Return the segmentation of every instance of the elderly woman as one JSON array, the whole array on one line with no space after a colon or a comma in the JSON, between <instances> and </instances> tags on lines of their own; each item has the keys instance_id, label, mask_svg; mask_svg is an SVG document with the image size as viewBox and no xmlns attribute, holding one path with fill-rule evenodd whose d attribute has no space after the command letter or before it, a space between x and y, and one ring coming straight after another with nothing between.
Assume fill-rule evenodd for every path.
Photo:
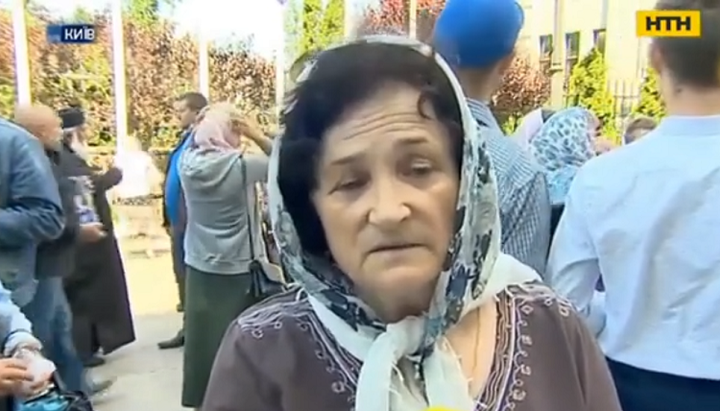
<instances>
[{"instance_id":1,"label":"elderly woman","mask_svg":"<svg viewBox=\"0 0 720 411\"><path fill-rule=\"evenodd\" d=\"M213 361L223 335L228 325L246 308L254 302L250 297L251 277L248 273L248 266L253 258L265 256L261 240L259 210L256 197L255 184L266 179L268 157L265 153L251 154L241 152L241 134L246 136L268 151L270 146L261 132L248 132L247 121L242 119L232 104L220 103L209 107L202 113L190 146L180 159L179 170L186 211L185 256L186 276L185 339L182 406L197 408L201 406Z\"/></svg>"},{"instance_id":2,"label":"elderly woman","mask_svg":"<svg viewBox=\"0 0 720 411\"><path fill-rule=\"evenodd\" d=\"M570 108L558 112L552 117L548 121L531 141L530 149L546 176L552 209L551 227L554 234L562 212L566 196L572 181L580 167L596 155L597 126L598 120L592 112L582 108Z\"/></svg>"},{"instance_id":3,"label":"elderly woman","mask_svg":"<svg viewBox=\"0 0 720 411\"><path fill-rule=\"evenodd\" d=\"M432 407L462 411L508 409L519 411L619 411L617 397L604 360L594 340L571 307L538 281L538 273L499 251L500 232L495 182L483 141L450 68L425 45L394 37L372 37L325 51L304 74L284 115L285 133L274 151L269 178L270 211L284 266L300 284L302 289L273 298L247 311L230 326L215 361L202 411L308 411L312 410L419 411Z\"/></svg>"}]
</instances>

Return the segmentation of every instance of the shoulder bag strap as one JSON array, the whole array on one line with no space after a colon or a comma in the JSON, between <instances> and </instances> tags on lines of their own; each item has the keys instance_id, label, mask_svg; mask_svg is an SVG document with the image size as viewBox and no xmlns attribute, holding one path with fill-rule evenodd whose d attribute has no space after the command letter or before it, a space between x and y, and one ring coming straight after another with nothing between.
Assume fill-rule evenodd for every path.
<instances>
[{"instance_id":1,"label":"shoulder bag strap","mask_svg":"<svg viewBox=\"0 0 720 411\"><path fill-rule=\"evenodd\" d=\"M252 220L250 215L251 209L251 204L247 204L246 211L246 221L250 246L251 260L255 260L254 238L253 231ZM241 170L243 190L245 197L245 201L247 202L250 196L248 192L247 177L246 163L244 159L241 154L240 160L241 164ZM252 204L253 211L255 206L255 202L251 198Z\"/></svg>"}]
</instances>

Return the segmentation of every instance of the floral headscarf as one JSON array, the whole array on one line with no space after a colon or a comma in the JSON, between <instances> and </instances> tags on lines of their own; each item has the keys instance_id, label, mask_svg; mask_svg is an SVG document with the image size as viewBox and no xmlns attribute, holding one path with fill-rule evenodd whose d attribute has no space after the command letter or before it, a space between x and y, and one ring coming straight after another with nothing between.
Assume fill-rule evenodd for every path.
<instances>
[{"instance_id":1,"label":"floral headscarf","mask_svg":"<svg viewBox=\"0 0 720 411\"><path fill-rule=\"evenodd\" d=\"M563 205L571 183L580 167L595 156L595 142L596 138L594 128L597 123L597 119L594 114L584 108L570 108L558 112L548 120L531 142L531 151L537 161L543 169L548 183L548 188L552 205Z\"/></svg>"},{"instance_id":2,"label":"floral headscarf","mask_svg":"<svg viewBox=\"0 0 720 411\"><path fill-rule=\"evenodd\" d=\"M439 278L434 298L427 314L422 317L408 317L395 324L384 324L354 292L347 276L328 259L307 254L301 247L291 216L285 209L277 181L279 152L282 148L282 136L275 144L270 163L268 186L271 221L284 267L309 295L314 311L341 346L363 361L359 379L355 407L356 411L420 411L431 405L469 411L475 402L467 394L467 384L456 358L438 347L438 342L447 330L459 321L465 313L471 311L509 286L539 279L534 271L499 251L500 233L495 177L491 170L484 139L477 132L476 124L467 106L460 86L448 65L437 54L434 59L451 80L460 107L465 134L461 178L456 211L456 230L448 251L447 261ZM405 46L429 56L432 52L429 46L404 37L386 36L372 36L357 41L380 42ZM423 384L416 378L400 378L397 373L399 360L404 357L411 360L424 378ZM308 67L298 79L303 80L309 76L313 67Z\"/></svg>"}]
</instances>

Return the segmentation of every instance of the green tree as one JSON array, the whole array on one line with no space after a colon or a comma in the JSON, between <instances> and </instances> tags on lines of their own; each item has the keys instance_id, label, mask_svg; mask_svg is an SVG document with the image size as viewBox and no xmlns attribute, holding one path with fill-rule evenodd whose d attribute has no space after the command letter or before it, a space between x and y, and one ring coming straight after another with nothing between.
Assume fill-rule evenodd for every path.
<instances>
[{"instance_id":1,"label":"green tree","mask_svg":"<svg viewBox=\"0 0 720 411\"><path fill-rule=\"evenodd\" d=\"M607 86L607 69L603 54L595 48L572 68L568 84L568 90L565 103L570 106L579 106L591 110L599 118L603 125L603 132L605 136L616 140L619 136L617 130L615 118L615 102Z\"/></svg>"},{"instance_id":2,"label":"green tree","mask_svg":"<svg viewBox=\"0 0 720 411\"><path fill-rule=\"evenodd\" d=\"M126 9L125 11L135 24L142 26L148 26L157 23L160 19L159 11L162 5L166 5L170 7L176 6L179 0L131 0L126 3Z\"/></svg>"},{"instance_id":3,"label":"green tree","mask_svg":"<svg viewBox=\"0 0 720 411\"><path fill-rule=\"evenodd\" d=\"M642 84L640 92L640 97L638 103L633 110L633 114L640 115L645 115L658 120L667 114L666 112L658 86L658 77L655 72L649 71L646 76Z\"/></svg>"},{"instance_id":4,"label":"green tree","mask_svg":"<svg viewBox=\"0 0 720 411\"><path fill-rule=\"evenodd\" d=\"M289 2L288 20L286 26L286 31L289 35L289 49L290 61L294 61L297 57L323 49L341 40L344 33L344 0L329 0L325 2L321 0L303 0L299 2Z\"/></svg>"},{"instance_id":5,"label":"green tree","mask_svg":"<svg viewBox=\"0 0 720 411\"><path fill-rule=\"evenodd\" d=\"M77 7L74 11L70 19L72 22L83 23L87 23L92 22L94 17L93 13L85 8L81 7Z\"/></svg>"}]
</instances>

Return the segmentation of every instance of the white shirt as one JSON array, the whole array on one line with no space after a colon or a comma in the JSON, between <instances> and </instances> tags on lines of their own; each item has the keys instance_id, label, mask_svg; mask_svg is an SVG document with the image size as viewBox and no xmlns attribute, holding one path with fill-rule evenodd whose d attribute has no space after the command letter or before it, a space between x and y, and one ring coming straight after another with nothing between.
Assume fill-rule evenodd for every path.
<instances>
[{"instance_id":1,"label":"white shirt","mask_svg":"<svg viewBox=\"0 0 720 411\"><path fill-rule=\"evenodd\" d=\"M642 369L687 377L720 380L720 116L702 117L668 117L657 128L640 140L593 159L582 168L573 182L551 249L548 265L548 281L556 291L573 302L596 334L604 353L613 360ZM607 290L603 293L594 291L596 282L601 275Z\"/></svg>"}]
</instances>

